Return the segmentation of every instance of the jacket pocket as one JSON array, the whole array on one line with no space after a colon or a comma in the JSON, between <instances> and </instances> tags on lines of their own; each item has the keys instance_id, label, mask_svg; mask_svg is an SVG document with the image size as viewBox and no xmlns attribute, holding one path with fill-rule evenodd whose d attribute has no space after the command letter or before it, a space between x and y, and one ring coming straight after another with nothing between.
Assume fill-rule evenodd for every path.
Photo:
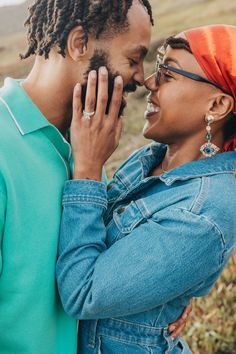
<instances>
[{"instance_id":1,"label":"jacket pocket","mask_svg":"<svg viewBox=\"0 0 236 354\"><path fill-rule=\"evenodd\" d=\"M123 235L129 234L129 233L141 223L146 221L146 219L141 212L141 211L136 203L137 202L132 201L131 203L126 206L122 207L122 206L115 210L113 214L113 216L115 223L117 227Z\"/></svg>"}]
</instances>

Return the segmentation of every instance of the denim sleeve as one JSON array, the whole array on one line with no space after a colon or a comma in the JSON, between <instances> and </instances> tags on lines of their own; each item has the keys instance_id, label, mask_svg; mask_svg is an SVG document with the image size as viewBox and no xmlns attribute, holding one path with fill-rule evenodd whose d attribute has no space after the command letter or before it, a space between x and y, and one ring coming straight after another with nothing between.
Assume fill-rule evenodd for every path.
<instances>
[{"instance_id":1,"label":"denim sleeve","mask_svg":"<svg viewBox=\"0 0 236 354\"><path fill-rule=\"evenodd\" d=\"M56 269L58 286L62 302L66 312L77 319L94 319L123 316L137 313L149 310L166 303L198 286L202 282L221 269L221 259L224 248L219 232L215 226L205 218L180 209L166 210L147 220L107 249L105 242L106 238L106 228L103 221L103 214L107 207L106 186L98 181L67 181L64 193L63 205L64 205L59 246L59 256Z\"/></svg>"}]
</instances>

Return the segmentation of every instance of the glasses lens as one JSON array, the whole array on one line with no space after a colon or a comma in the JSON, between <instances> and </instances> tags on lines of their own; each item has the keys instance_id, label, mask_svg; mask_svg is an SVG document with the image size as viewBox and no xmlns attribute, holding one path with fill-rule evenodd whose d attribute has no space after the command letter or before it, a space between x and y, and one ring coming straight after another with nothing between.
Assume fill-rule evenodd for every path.
<instances>
[{"instance_id":1,"label":"glasses lens","mask_svg":"<svg viewBox=\"0 0 236 354\"><path fill-rule=\"evenodd\" d=\"M155 77L156 85L159 86L161 77L161 71L160 64L162 63L163 59L163 58L159 53L157 56L156 62L156 66L155 70L156 74Z\"/></svg>"},{"instance_id":2,"label":"glasses lens","mask_svg":"<svg viewBox=\"0 0 236 354\"><path fill-rule=\"evenodd\" d=\"M156 64L155 73L155 81L156 85L159 85L160 77L160 72L159 63L157 60Z\"/></svg>"}]
</instances>

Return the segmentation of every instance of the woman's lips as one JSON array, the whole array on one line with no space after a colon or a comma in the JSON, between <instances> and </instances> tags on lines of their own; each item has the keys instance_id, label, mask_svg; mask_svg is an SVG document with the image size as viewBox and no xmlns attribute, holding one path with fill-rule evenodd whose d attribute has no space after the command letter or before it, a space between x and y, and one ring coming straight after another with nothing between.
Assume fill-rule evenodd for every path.
<instances>
[{"instance_id":1,"label":"woman's lips","mask_svg":"<svg viewBox=\"0 0 236 354\"><path fill-rule=\"evenodd\" d=\"M148 102L147 109L145 113L145 118L148 118L160 112L160 107L151 102Z\"/></svg>"}]
</instances>

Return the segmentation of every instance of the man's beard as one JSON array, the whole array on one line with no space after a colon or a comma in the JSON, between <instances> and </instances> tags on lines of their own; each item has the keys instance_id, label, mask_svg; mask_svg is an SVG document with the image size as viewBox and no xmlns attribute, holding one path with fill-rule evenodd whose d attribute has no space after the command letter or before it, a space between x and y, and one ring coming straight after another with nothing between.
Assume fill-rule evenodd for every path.
<instances>
[{"instance_id":1,"label":"man's beard","mask_svg":"<svg viewBox=\"0 0 236 354\"><path fill-rule=\"evenodd\" d=\"M109 58L108 53L102 50L95 50L93 55L91 59L90 60L89 68L85 74L86 83L82 85L82 100L83 110L85 107L86 93L88 76L89 72L93 70L98 71L101 66L105 66L107 68L108 72L108 101L106 109L106 114L108 114L112 98L113 91L114 87L114 83L115 79L119 74L118 72L114 72L109 62ZM124 86L123 91L123 93L135 92L137 88L137 83L132 82ZM123 96L119 112L119 116L122 116L125 108L126 106L126 102ZM97 84L96 95L98 92L98 81Z\"/></svg>"}]
</instances>

